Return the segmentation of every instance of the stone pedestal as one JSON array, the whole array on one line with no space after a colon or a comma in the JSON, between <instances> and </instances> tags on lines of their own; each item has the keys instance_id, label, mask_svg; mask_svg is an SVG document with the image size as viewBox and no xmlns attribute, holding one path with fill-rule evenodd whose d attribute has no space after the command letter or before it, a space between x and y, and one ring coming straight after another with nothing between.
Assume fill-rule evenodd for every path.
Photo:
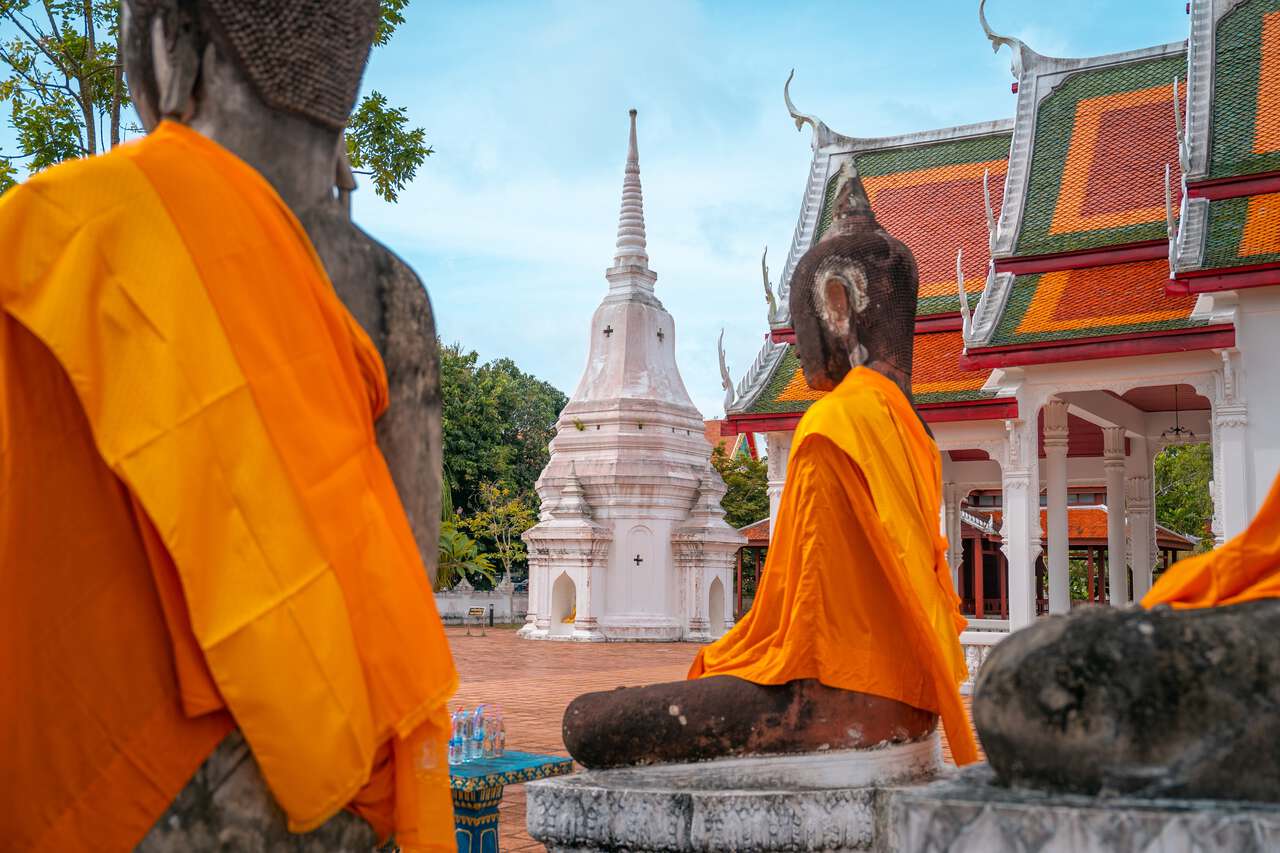
<instances>
[{"instance_id":1,"label":"stone pedestal","mask_svg":"<svg viewBox=\"0 0 1280 853\"><path fill-rule=\"evenodd\" d=\"M940 762L937 737L929 741L879 750L746 759L592 772L528 784L527 831L553 853L586 853L590 851L875 851L882 853L1256 853L1280 850L1280 805L1222 801L1092 797L1007 789L994 784L994 773L984 764L936 776Z\"/></svg>"},{"instance_id":2,"label":"stone pedestal","mask_svg":"<svg viewBox=\"0 0 1280 853\"><path fill-rule=\"evenodd\" d=\"M933 778L942 763L937 733L924 741L880 749L741 759L588 772L565 778L535 782L527 786L527 822L529 833L554 853L579 853L583 851L716 851L875 850L887 792L896 786Z\"/></svg>"},{"instance_id":3,"label":"stone pedestal","mask_svg":"<svg viewBox=\"0 0 1280 853\"><path fill-rule=\"evenodd\" d=\"M1257 853L1280 850L1280 806L1226 802L1073 796L1010 790L993 784L994 773L984 764L954 774L933 784L897 790L889 798L883 851L968 853L1050 853L1229 853Z\"/></svg>"}]
</instances>

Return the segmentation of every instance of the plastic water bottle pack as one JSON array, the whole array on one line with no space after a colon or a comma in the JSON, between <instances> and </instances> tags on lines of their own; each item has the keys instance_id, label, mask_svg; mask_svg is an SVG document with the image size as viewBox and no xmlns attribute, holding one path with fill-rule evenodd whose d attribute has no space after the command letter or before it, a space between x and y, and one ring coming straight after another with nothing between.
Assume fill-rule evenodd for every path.
<instances>
[{"instance_id":1,"label":"plastic water bottle pack","mask_svg":"<svg viewBox=\"0 0 1280 853\"><path fill-rule=\"evenodd\" d=\"M482 759L500 758L504 755L506 737L505 724L501 707L494 705L481 705L471 710L460 708L451 714L451 729L448 747L448 759L451 767Z\"/></svg>"}]
</instances>

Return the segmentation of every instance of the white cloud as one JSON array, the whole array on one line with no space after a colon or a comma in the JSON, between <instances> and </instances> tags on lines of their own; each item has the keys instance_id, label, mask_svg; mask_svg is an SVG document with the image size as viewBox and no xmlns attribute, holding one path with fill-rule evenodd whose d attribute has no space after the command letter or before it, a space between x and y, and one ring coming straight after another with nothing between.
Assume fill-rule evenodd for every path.
<instances>
[{"instance_id":1,"label":"white cloud","mask_svg":"<svg viewBox=\"0 0 1280 853\"><path fill-rule=\"evenodd\" d=\"M640 155L651 265L659 274L657 292L677 323L677 351L685 383L705 416L719 414L723 401L714 343L722 325L734 379L753 361L766 329L758 254L767 242L776 280L791 239L810 156L808 131L797 134L782 105L781 86L789 68L798 67L792 94L799 105L842 132L869 137L1011 116L1007 51L993 55L976 22L976 3L888 4L866 2L763 6L667 1L648 4L568 3L410 7L408 25L372 62L368 84L407 106L437 150L396 206L381 204L368 191L357 194L357 217L366 228L406 257L425 279L435 304L441 336L479 350L483 359L509 355L525 368L571 393L585 361L589 319L605 290L603 272L612 259L630 106L639 108ZM1044 53L1071 52L1066 10L1021 4L990 12L991 18L1021 17L1015 32ZM1142 41L1150 13L1142 23L1113 35L1155 44L1162 32ZM1056 28L1038 23L1051 11Z\"/></svg>"}]
</instances>

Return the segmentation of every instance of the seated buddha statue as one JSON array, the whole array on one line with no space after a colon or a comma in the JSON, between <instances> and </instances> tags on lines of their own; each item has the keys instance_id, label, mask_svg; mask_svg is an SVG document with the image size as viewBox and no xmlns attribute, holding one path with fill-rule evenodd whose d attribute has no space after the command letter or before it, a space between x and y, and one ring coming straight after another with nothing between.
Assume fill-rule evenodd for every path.
<instances>
[{"instance_id":1,"label":"seated buddha statue","mask_svg":"<svg viewBox=\"0 0 1280 853\"><path fill-rule=\"evenodd\" d=\"M847 171L837 191L833 224L800 261L791 281L790 304L799 356L808 385L827 393L806 412L797 428L765 572L752 609L725 635L699 652L685 681L586 694L571 702L564 717L564 740L575 760L592 768L869 747L920 740L933 732L940 716L957 762L976 761L976 748L957 689L967 675L958 635L963 627L939 529L941 470L939 450L911 402L911 370L918 273L911 251L877 224L859 176Z\"/></svg>"}]
</instances>

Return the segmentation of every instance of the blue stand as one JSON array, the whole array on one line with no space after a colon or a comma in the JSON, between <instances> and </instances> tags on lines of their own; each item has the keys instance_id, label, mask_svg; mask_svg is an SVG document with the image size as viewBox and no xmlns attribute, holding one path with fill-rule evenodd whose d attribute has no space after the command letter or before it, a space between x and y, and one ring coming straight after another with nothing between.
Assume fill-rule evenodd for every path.
<instances>
[{"instance_id":1,"label":"blue stand","mask_svg":"<svg viewBox=\"0 0 1280 853\"><path fill-rule=\"evenodd\" d=\"M455 818L455 834L459 853L498 853L499 809L505 786L570 773L572 769L572 759L557 756L508 751L501 758L483 759L452 767L450 776Z\"/></svg>"}]
</instances>

